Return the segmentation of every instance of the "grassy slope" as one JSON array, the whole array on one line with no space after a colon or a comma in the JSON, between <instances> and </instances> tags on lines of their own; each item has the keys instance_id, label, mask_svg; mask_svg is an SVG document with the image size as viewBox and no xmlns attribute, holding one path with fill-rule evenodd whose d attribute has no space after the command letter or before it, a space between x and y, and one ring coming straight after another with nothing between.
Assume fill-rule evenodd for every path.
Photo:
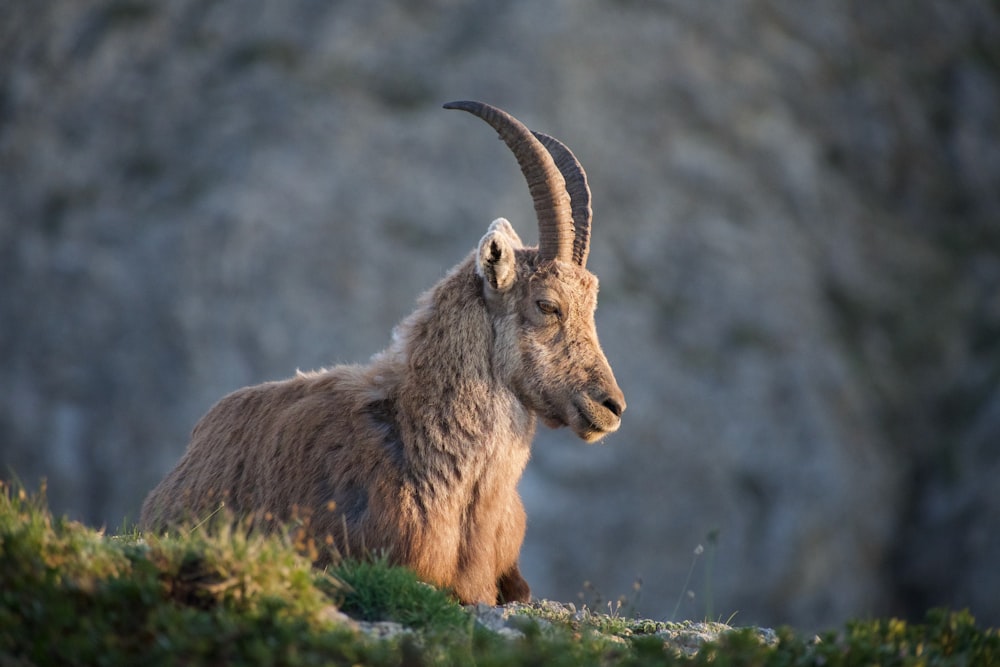
<instances>
[{"instance_id":1,"label":"grassy slope","mask_svg":"<svg viewBox=\"0 0 1000 667\"><path fill-rule=\"evenodd\" d=\"M995 630L980 630L968 614L931 611L925 624L911 625L894 619L857 622L814 643L782 628L775 643L764 644L755 630L728 630L690 656L672 639L686 626L597 614L559 614L540 606L522 609L514 639L483 628L472 615L441 592L416 581L410 572L378 563L345 563L329 572L315 571L297 550L294 538L252 537L221 529L212 536L201 530L175 537L105 536L78 523L51 517L43 500L4 484L0 490L0 665L59 664L318 665L322 664L635 665L707 664L718 665L1000 665L1000 637ZM343 615L365 621L393 620L408 630L380 640Z\"/></svg>"}]
</instances>

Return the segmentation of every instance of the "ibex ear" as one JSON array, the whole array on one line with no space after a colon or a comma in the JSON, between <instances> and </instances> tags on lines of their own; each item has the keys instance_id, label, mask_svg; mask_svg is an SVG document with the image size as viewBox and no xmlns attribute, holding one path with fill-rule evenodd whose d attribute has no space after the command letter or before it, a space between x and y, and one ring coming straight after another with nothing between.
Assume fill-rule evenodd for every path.
<instances>
[{"instance_id":1,"label":"ibex ear","mask_svg":"<svg viewBox=\"0 0 1000 667\"><path fill-rule=\"evenodd\" d=\"M478 247L478 255L477 272L487 283L492 288L499 291L505 291L513 284L516 277L516 270L514 250L522 246L520 239L507 220L500 218L492 223L487 233L481 240Z\"/></svg>"}]
</instances>

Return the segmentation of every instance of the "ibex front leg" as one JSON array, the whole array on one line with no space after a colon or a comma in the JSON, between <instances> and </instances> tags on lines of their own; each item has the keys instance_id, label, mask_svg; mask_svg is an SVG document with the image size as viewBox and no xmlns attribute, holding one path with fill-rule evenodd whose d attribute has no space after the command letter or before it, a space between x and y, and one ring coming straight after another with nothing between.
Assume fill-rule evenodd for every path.
<instances>
[{"instance_id":1,"label":"ibex front leg","mask_svg":"<svg viewBox=\"0 0 1000 667\"><path fill-rule=\"evenodd\" d=\"M497 583L499 595L498 603L502 604L510 602L530 602L531 597L529 585L520 572L516 562L509 570L500 576Z\"/></svg>"}]
</instances>

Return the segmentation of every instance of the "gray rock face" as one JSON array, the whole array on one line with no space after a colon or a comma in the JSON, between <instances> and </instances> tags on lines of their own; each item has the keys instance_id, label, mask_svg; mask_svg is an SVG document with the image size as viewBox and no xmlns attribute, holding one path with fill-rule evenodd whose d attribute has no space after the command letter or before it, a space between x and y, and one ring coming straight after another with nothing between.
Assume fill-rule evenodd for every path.
<instances>
[{"instance_id":1,"label":"gray rock face","mask_svg":"<svg viewBox=\"0 0 1000 667\"><path fill-rule=\"evenodd\" d=\"M589 173L596 209L590 267L603 281L597 329L629 403L624 426L606 444L588 448L562 432L541 432L522 488L530 517L523 567L538 596L574 600L586 581L612 599L642 577L640 611L664 619L681 596L679 616L767 625L828 626L851 614L918 613L931 604L970 606L986 624L1000 622L997 473L1000 463L1000 16L989 1L856 3L730 2L724 8L697 2L455 3L78 2L55 0L6 7L0 30L0 461L30 483L45 475L54 510L115 528L180 456L192 424L217 399L234 388L333 363L363 360L383 346L418 294L466 255L494 217L507 216L528 241L536 235L530 200L514 161L487 129L439 105L457 97L488 100L571 145Z\"/></svg>"}]
</instances>

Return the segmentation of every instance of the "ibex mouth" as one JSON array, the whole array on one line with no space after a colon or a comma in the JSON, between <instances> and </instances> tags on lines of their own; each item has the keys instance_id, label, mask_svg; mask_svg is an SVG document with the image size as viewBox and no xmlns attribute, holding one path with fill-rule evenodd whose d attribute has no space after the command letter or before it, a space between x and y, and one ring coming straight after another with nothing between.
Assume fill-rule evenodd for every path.
<instances>
[{"instance_id":1,"label":"ibex mouth","mask_svg":"<svg viewBox=\"0 0 1000 667\"><path fill-rule=\"evenodd\" d=\"M554 429L569 426L578 437L589 443L596 442L605 436L618 430L621 424L621 414L624 409L624 405L616 400L610 399L600 402L586 397L572 403L567 415L562 415L554 411L548 412L540 415L544 423L549 427Z\"/></svg>"},{"instance_id":2,"label":"ibex mouth","mask_svg":"<svg viewBox=\"0 0 1000 667\"><path fill-rule=\"evenodd\" d=\"M570 425L577 436L589 443L596 442L605 436L618 430L621 424L621 412L624 408L611 400L600 403L588 398L573 404L576 414L570 418Z\"/></svg>"}]
</instances>

